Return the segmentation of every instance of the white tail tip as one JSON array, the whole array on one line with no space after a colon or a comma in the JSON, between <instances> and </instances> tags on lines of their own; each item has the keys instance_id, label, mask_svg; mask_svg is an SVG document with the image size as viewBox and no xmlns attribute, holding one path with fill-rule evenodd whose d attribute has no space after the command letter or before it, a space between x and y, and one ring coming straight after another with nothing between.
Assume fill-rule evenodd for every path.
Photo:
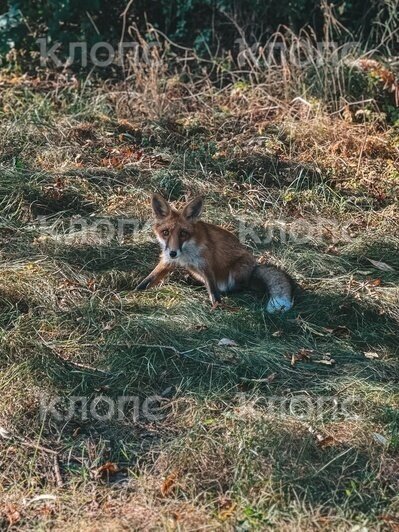
<instances>
[{"instance_id":1,"label":"white tail tip","mask_svg":"<svg viewBox=\"0 0 399 532\"><path fill-rule=\"evenodd\" d=\"M288 297L273 297L275 298L270 298L267 305L266 310L268 313L272 314L280 312L285 312L291 309L293 305L293 300Z\"/></svg>"}]
</instances>

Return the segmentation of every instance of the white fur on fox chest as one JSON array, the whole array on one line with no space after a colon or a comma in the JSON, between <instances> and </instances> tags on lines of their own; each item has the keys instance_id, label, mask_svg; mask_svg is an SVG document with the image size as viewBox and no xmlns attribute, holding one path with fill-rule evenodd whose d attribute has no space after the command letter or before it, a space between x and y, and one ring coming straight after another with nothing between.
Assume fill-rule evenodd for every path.
<instances>
[{"instance_id":1,"label":"white fur on fox chest","mask_svg":"<svg viewBox=\"0 0 399 532\"><path fill-rule=\"evenodd\" d=\"M193 268L198 270L202 270L205 265L205 261L202 254L203 249L202 246L198 246L195 242L188 241L183 244L181 251L177 251L177 255L175 258L171 258L169 254L169 250L165 248L163 254L165 263L166 262L169 264L184 268Z\"/></svg>"},{"instance_id":2,"label":"white fur on fox chest","mask_svg":"<svg viewBox=\"0 0 399 532\"><path fill-rule=\"evenodd\" d=\"M169 250L163 247L163 256L166 263L179 267L191 270L193 277L199 281L204 283L204 277L201 272L202 272L206 264L206 262L202 254L203 248L202 246L198 246L195 241L188 241L183 244L182 249L174 259L169 256ZM217 280L217 287L220 292L228 292L234 289L235 283L234 277L230 272L227 278L222 280ZM163 243L160 239L161 245Z\"/></svg>"}]
</instances>

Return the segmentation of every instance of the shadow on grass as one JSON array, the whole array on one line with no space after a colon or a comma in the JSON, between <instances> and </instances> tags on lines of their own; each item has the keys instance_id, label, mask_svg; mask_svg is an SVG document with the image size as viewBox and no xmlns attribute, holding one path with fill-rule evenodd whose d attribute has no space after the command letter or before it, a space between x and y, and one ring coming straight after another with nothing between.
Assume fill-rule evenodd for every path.
<instances>
[{"instance_id":1,"label":"shadow on grass","mask_svg":"<svg viewBox=\"0 0 399 532\"><path fill-rule=\"evenodd\" d=\"M150 242L146 243L141 243L136 246L132 245L122 245L117 243L106 245L90 245L77 247L65 246L58 248L53 255L57 260L61 260L73 267L77 267L93 274L103 274L109 272L134 272L141 271L140 276L147 275L151 268L150 264L156 265L159 254L156 244Z\"/></svg>"},{"instance_id":2,"label":"shadow on grass","mask_svg":"<svg viewBox=\"0 0 399 532\"><path fill-rule=\"evenodd\" d=\"M395 284L399 284L399 239L385 239L382 236L379 240L370 242L365 239L351 249L344 250L342 254L343 259L350 261L359 268L373 271L374 276L379 278L384 282L390 282ZM368 259L372 259L378 263L384 262L379 268L372 264ZM387 266L391 270L385 271L383 268Z\"/></svg>"},{"instance_id":3,"label":"shadow on grass","mask_svg":"<svg viewBox=\"0 0 399 532\"><path fill-rule=\"evenodd\" d=\"M291 390L305 389L319 393L331 393L331 384L344 377L354 377L377 383L399 381L399 373L391 362L398 353L397 334L398 326L396 320L371 308L352 298L338 294L304 293L292 311L281 318L263 314L260 300L249 294L235 295L225 299L238 310L210 310L204 288L172 285L132 296L131 302L125 302L125 310L118 314L112 329L104 333L98 347L100 351L99 367L106 370L105 376L95 375L94 382L97 387L99 379L107 383L108 389L118 394L129 390L133 393L156 394L171 386L200 395L223 393L229 389L239 390L255 388L268 395L276 390L279 394L288 384ZM82 385L88 391L93 374L83 372L78 375L62 371L57 386L64 390ZM93 307L91 305L73 313L89 327L93 319ZM302 349L311 350L310 357L292 365L292 358ZM364 356L364 351L384 351L384 359L370 360ZM221 338L232 338L238 345L231 348L217 345ZM265 378L276 372L276 377L271 385ZM176 302L173 306L165 305L172 299ZM56 371L52 377L58 380Z\"/></svg>"}]
</instances>

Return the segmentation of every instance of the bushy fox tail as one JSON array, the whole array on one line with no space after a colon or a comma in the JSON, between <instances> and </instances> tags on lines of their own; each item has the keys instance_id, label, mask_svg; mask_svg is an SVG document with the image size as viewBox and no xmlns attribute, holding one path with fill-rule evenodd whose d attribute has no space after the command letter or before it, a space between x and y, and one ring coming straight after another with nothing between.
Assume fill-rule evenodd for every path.
<instances>
[{"instance_id":1,"label":"bushy fox tail","mask_svg":"<svg viewBox=\"0 0 399 532\"><path fill-rule=\"evenodd\" d=\"M264 294L265 290L269 296L269 299L265 310L269 313L285 312L292 308L293 304L293 280L285 273L272 266L260 264L257 264L253 270L250 283L250 287L255 290Z\"/></svg>"}]
</instances>

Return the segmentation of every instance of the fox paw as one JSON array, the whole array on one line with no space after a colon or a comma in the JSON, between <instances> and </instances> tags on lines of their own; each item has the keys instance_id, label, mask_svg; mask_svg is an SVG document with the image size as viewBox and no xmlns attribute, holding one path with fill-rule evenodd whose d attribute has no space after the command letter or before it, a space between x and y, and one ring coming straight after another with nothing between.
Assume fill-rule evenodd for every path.
<instances>
[{"instance_id":1,"label":"fox paw","mask_svg":"<svg viewBox=\"0 0 399 532\"><path fill-rule=\"evenodd\" d=\"M270 298L267 305L266 310L268 313L272 314L280 312L285 312L291 309L293 305L293 300L288 297L273 297L275 298Z\"/></svg>"}]
</instances>

